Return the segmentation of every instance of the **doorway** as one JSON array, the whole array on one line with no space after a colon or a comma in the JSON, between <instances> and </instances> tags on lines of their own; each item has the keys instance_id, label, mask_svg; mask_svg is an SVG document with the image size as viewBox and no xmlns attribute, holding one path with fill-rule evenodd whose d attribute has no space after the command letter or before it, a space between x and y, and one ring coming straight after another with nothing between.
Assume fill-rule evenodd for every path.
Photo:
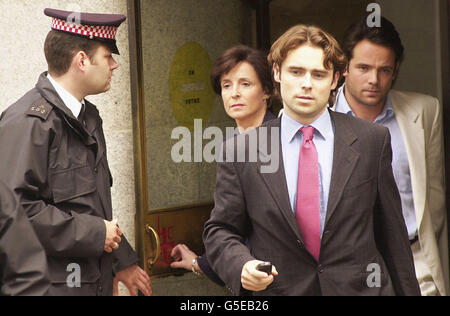
<instances>
[{"instance_id":1,"label":"doorway","mask_svg":"<svg viewBox=\"0 0 450 316\"><path fill-rule=\"evenodd\" d=\"M347 27L355 18L364 14L370 1L364 0L323 0L319 1L307 0L129 0L129 18L134 130L137 204L136 227L136 247L142 264L152 277L154 295L230 295L227 290L217 286L207 279L184 271L170 269L170 250L179 242L185 243L200 256L204 252L201 237L204 222L208 219L212 208L215 180L215 163L206 162L202 156L191 152L191 159L178 160L173 157L173 147L180 142L182 133L176 133L178 127L190 135L189 143L193 146L208 143L201 136L204 129L213 125L224 129L235 124L226 115L220 97L213 94L209 82L209 71L212 63L224 50L239 43L258 48L267 52L274 40L291 26L299 23L319 25L333 34L340 42ZM443 52L443 66L447 71L442 77L445 117L447 183L450 183L450 120L448 56L448 33L442 34ZM397 18L401 16L401 8L394 8L391 4L387 13ZM448 27L448 5L442 22ZM411 89L411 82L405 81L399 84ZM447 198L450 191L448 185Z\"/></svg>"}]
</instances>

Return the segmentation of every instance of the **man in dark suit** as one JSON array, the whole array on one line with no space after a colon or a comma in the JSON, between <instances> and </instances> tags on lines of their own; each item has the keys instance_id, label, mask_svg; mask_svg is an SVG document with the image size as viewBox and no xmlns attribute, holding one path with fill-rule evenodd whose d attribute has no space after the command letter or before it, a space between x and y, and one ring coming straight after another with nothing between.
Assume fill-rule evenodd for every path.
<instances>
[{"instance_id":1,"label":"man in dark suit","mask_svg":"<svg viewBox=\"0 0 450 316\"><path fill-rule=\"evenodd\" d=\"M238 162L227 160L218 164L215 204L210 220L205 224L204 241L208 258L213 268L236 296L249 292L255 295L420 295L405 224L402 217L400 199L392 173L390 137L387 129L364 121L332 112L327 109L332 89L336 89L340 77L346 66L346 59L336 40L318 27L299 25L290 29L273 44L269 56L276 86L283 102L284 112L282 117L262 125L257 131L258 162ZM234 147L238 154L249 155L253 147L251 136L243 134L225 143L224 152ZM263 261L270 261L274 267L271 275L258 271L257 266ZM264 161L275 160L278 154L279 167L274 172L267 172ZM240 138L247 138L243 149L231 142Z\"/></svg>"},{"instance_id":2,"label":"man in dark suit","mask_svg":"<svg viewBox=\"0 0 450 316\"><path fill-rule=\"evenodd\" d=\"M48 277L47 263L45 253L43 248L35 234L33 229L27 218L13 194L3 183L0 178L0 296L41 296L46 294L49 288L50 284Z\"/></svg>"}]
</instances>

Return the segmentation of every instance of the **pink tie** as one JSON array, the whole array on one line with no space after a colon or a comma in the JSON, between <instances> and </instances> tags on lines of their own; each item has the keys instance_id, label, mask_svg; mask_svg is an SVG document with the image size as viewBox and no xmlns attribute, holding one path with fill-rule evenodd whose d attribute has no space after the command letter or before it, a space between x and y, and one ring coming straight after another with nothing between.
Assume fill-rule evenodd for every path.
<instances>
[{"instance_id":1,"label":"pink tie","mask_svg":"<svg viewBox=\"0 0 450 316\"><path fill-rule=\"evenodd\" d=\"M302 234L306 249L318 260L320 251L320 208L319 185L318 156L315 145L313 141L314 127L308 126L299 130L303 133L303 143L300 151L298 177L296 209L296 220Z\"/></svg>"}]
</instances>

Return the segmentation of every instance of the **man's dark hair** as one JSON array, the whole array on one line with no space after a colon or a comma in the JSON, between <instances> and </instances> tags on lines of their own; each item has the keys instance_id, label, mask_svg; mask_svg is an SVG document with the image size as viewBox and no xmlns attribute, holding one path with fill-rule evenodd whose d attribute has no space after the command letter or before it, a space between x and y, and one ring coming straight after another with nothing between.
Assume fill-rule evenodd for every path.
<instances>
[{"instance_id":1,"label":"man's dark hair","mask_svg":"<svg viewBox=\"0 0 450 316\"><path fill-rule=\"evenodd\" d=\"M264 91L267 95L272 96L274 90L271 75L271 70L267 60L266 55L262 52L244 45L239 45L228 49L217 59L211 71L211 82L214 90L219 96L221 93L221 77L231 71L235 66L241 62L247 62L252 66L256 73Z\"/></svg>"},{"instance_id":2,"label":"man's dark hair","mask_svg":"<svg viewBox=\"0 0 450 316\"><path fill-rule=\"evenodd\" d=\"M372 26L374 27L368 26L367 20L369 15L365 15L365 16L353 24L348 28L344 37L343 46L344 53L345 53L349 62L353 56L353 49L361 40L367 40L375 44L387 47L393 50L395 54L395 60L396 64L401 62L403 58L404 47L403 46L398 32L393 24L385 17L381 17L381 23L380 27Z\"/></svg>"},{"instance_id":3,"label":"man's dark hair","mask_svg":"<svg viewBox=\"0 0 450 316\"><path fill-rule=\"evenodd\" d=\"M76 36L55 30L51 30L47 35L44 46L44 51L48 66L49 73L59 76L64 75L69 70L73 57L80 51L85 52L88 57L92 59L96 51L101 44L100 42Z\"/></svg>"}]
</instances>

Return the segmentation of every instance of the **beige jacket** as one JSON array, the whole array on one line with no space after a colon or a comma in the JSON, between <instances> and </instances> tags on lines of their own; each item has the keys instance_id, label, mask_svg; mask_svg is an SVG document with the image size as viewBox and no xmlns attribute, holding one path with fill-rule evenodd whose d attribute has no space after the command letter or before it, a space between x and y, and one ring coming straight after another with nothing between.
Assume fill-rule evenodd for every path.
<instances>
[{"instance_id":1,"label":"beige jacket","mask_svg":"<svg viewBox=\"0 0 450 316\"><path fill-rule=\"evenodd\" d=\"M435 283L441 295L449 295L449 271L447 221L445 194L445 185L443 127L443 116L442 107L436 98L422 94L390 90L390 96L392 105L406 145L411 175L414 202L419 234L419 242L426 259L426 264L430 270Z\"/></svg>"}]
</instances>

